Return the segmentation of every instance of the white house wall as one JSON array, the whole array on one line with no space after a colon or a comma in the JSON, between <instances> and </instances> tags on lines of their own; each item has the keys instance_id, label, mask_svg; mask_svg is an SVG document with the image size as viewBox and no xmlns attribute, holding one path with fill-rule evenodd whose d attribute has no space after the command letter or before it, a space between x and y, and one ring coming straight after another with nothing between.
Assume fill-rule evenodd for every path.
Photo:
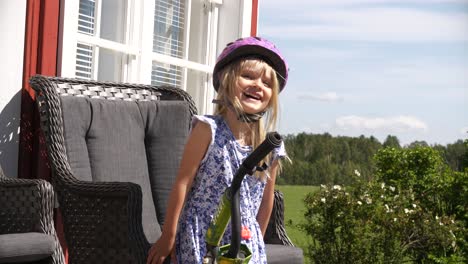
<instances>
[{"instance_id":1,"label":"white house wall","mask_svg":"<svg viewBox=\"0 0 468 264\"><path fill-rule=\"evenodd\" d=\"M22 81L23 71L24 38L25 32L26 0L2 0L0 3L0 33L2 40L0 43L0 56L3 60L0 64L0 78L2 82L0 89L0 164L5 174L11 177L17 177L19 135Z\"/></svg>"}]
</instances>

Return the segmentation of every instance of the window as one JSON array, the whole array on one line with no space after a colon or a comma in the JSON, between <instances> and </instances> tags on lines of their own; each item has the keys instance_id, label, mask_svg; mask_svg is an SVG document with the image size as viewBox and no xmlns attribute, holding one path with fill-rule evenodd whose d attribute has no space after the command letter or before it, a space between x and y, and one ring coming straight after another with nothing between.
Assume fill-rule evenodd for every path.
<instances>
[{"instance_id":1,"label":"window","mask_svg":"<svg viewBox=\"0 0 468 264\"><path fill-rule=\"evenodd\" d=\"M241 25L222 33L222 38L231 40L244 34L237 29L246 24L240 21L248 19L250 25L250 14L238 15L245 13L250 1L202 0L61 0L64 6L61 51L61 76L76 78L175 86L186 90L194 99L200 113L211 113L214 93L211 84L211 74L220 41L218 34L218 25L227 22ZM223 8L228 19L220 20L220 12Z\"/></svg>"}]
</instances>

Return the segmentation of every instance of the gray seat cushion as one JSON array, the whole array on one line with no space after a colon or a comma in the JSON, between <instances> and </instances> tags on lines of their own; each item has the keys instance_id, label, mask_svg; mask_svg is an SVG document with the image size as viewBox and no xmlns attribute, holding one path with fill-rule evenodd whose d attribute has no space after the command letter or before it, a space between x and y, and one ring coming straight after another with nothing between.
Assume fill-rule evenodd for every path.
<instances>
[{"instance_id":1,"label":"gray seat cushion","mask_svg":"<svg viewBox=\"0 0 468 264\"><path fill-rule=\"evenodd\" d=\"M300 248L288 246L272 244L266 244L267 260L268 264L273 264L280 263L285 264L283 263L292 264L303 264L303 253Z\"/></svg>"},{"instance_id":2,"label":"gray seat cushion","mask_svg":"<svg viewBox=\"0 0 468 264\"><path fill-rule=\"evenodd\" d=\"M46 258L52 255L54 251L55 245L54 237L43 233L37 233L34 232L30 233L20 233L4 234L0 235L0 263L18 263L35 261Z\"/></svg>"}]
</instances>

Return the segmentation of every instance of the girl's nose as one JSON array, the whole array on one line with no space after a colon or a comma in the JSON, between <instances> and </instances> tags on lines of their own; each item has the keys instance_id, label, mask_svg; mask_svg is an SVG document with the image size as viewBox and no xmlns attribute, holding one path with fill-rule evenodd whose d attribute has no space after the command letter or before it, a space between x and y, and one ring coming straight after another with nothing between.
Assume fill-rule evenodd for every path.
<instances>
[{"instance_id":1,"label":"girl's nose","mask_svg":"<svg viewBox=\"0 0 468 264\"><path fill-rule=\"evenodd\" d=\"M255 87L260 88L263 84L263 82L261 78L257 78L253 80L255 85Z\"/></svg>"}]
</instances>

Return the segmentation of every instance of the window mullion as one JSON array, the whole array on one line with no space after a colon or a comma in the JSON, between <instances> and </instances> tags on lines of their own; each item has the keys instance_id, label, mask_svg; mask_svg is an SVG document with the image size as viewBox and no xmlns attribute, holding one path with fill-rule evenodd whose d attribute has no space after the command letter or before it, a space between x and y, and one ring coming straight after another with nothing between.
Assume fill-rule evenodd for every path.
<instances>
[{"instance_id":1,"label":"window mullion","mask_svg":"<svg viewBox=\"0 0 468 264\"><path fill-rule=\"evenodd\" d=\"M252 6L252 1L248 0L242 0L241 3L241 11L239 15L240 19L240 25L241 25L240 30L240 34L243 38L250 35L251 27Z\"/></svg>"},{"instance_id":2,"label":"window mullion","mask_svg":"<svg viewBox=\"0 0 468 264\"><path fill-rule=\"evenodd\" d=\"M139 75L141 60L141 48L139 44L141 41L140 37L141 33L141 28L142 24L140 20L137 19L141 17L142 4L143 5L140 1L131 0L132 4L131 3L132 10L128 30L130 34L129 39L129 43L132 49L139 51L133 56L128 54L129 66L129 82L135 83L139 83Z\"/></svg>"},{"instance_id":3,"label":"window mullion","mask_svg":"<svg viewBox=\"0 0 468 264\"><path fill-rule=\"evenodd\" d=\"M208 35L207 40L207 50L205 59L206 59L205 63L208 65L214 65L216 60L216 55L218 34L219 9L219 5L222 4L222 0L218 2L213 2L210 14L209 22L207 26ZM212 72L205 74L204 88L205 93L203 97L204 101L203 103L204 113L212 113L214 109L213 105L211 102L215 95L215 91L212 88L211 82L212 78Z\"/></svg>"},{"instance_id":4,"label":"window mullion","mask_svg":"<svg viewBox=\"0 0 468 264\"><path fill-rule=\"evenodd\" d=\"M95 9L94 38L96 39L100 38L100 37L101 25L100 27L101 22L102 0L95 0ZM92 75L92 79L97 79L98 75L99 63L99 59L100 47L96 45L94 45L93 52L93 64Z\"/></svg>"},{"instance_id":5,"label":"window mullion","mask_svg":"<svg viewBox=\"0 0 468 264\"><path fill-rule=\"evenodd\" d=\"M102 0L95 0L95 15L94 32L94 36L98 38L100 38L101 26L101 19L102 13L101 15L102 9Z\"/></svg>"},{"instance_id":6,"label":"window mullion","mask_svg":"<svg viewBox=\"0 0 468 264\"><path fill-rule=\"evenodd\" d=\"M67 0L64 10L63 15L63 28L61 32L61 45L62 49L60 55L61 69L59 73L60 76L73 78L76 77L75 73L76 67L76 63L70 63L76 61L77 51L77 35L79 11L79 0Z\"/></svg>"},{"instance_id":7,"label":"window mullion","mask_svg":"<svg viewBox=\"0 0 468 264\"><path fill-rule=\"evenodd\" d=\"M100 49L98 46L93 46L93 59L92 66L93 64L92 71L92 79L97 80L98 74L99 57Z\"/></svg>"},{"instance_id":8,"label":"window mullion","mask_svg":"<svg viewBox=\"0 0 468 264\"><path fill-rule=\"evenodd\" d=\"M152 56L153 61L155 61L163 63L171 64L175 66L184 67L195 70L207 73L211 73L212 71L212 67L208 65L194 62L187 60L181 59L174 57L154 52L153 51Z\"/></svg>"},{"instance_id":9,"label":"window mullion","mask_svg":"<svg viewBox=\"0 0 468 264\"><path fill-rule=\"evenodd\" d=\"M190 38L191 21L192 9L192 2L191 0L187 0L186 3L185 7L186 13L185 11L185 16L184 41L184 45L183 58L186 60L190 59L189 58ZM182 86L182 87L186 92L187 88L187 73L188 69L185 67L183 67Z\"/></svg>"},{"instance_id":10,"label":"window mullion","mask_svg":"<svg viewBox=\"0 0 468 264\"><path fill-rule=\"evenodd\" d=\"M77 40L78 38L78 42L86 43L92 45L93 45L115 51L127 54L130 54L135 56L139 54L139 50L136 48L132 47L132 45L124 44L92 36L86 34L78 33Z\"/></svg>"},{"instance_id":11,"label":"window mullion","mask_svg":"<svg viewBox=\"0 0 468 264\"><path fill-rule=\"evenodd\" d=\"M140 47L141 51L140 56L140 67L139 82L145 84L151 84L152 61L153 45L154 23L154 15L156 6L154 0L145 0L140 10L142 14L139 22L141 26L140 27Z\"/></svg>"},{"instance_id":12,"label":"window mullion","mask_svg":"<svg viewBox=\"0 0 468 264\"><path fill-rule=\"evenodd\" d=\"M129 53L131 49L132 51L131 34L131 24L132 16L131 18L132 10L132 2L134 1L128 0L127 0L126 5L127 3L126 8L125 17L126 17L124 34L125 34L124 38L124 42L126 50L124 54L121 59L121 64L123 68L122 71L122 75L121 77L124 82L129 82L131 78L131 63L132 59L130 54Z\"/></svg>"},{"instance_id":13,"label":"window mullion","mask_svg":"<svg viewBox=\"0 0 468 264\"><path fill-rule=\"evenodd\" d=\"M204 31L206 32L206 37L204 41L204 44L207 48L204 54L203 62L206 64L209 64L209 57L210 53L209 51L211 47L211 38L214 32L212 32L213 14L214 4L210 1L206 1L205 4L206 21L205 27ZM208 79L209 74L207 73L201 77L200 84L202 89L199 89L198 96L202 109L200 109L202 113L208 113L209 103L209 99L207 95L209 88L208 82L209 78Z\"/></svg>"}]
</instances>

